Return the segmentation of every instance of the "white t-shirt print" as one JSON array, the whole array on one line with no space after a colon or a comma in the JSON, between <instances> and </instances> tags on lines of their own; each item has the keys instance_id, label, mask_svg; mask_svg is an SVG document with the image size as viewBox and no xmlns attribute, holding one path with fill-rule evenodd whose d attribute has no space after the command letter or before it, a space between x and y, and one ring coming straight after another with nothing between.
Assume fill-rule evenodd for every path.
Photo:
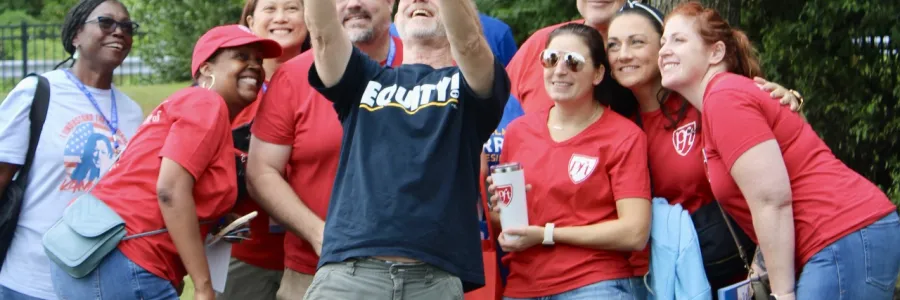
<instances>
[{"instance_id":1,"label":"white t-shirt print","mask_svg":"<svg viewBox=\"0 0 900 300\"><path fill-rule=\"evenodd\" d=\"M0 274L0 285L30 296L45 299L56 299L50 275L50 260L46 257L41 242L41 237L62 215L63 210L71 200L87 191L110 167L115 154L110 130L103 118L80 89L70 80L61 69L43 74L50 84L50 103L31 170L20 217L12 244L8 252ZM19 83L0 105L0 161L20 165L24 163L29 141L30 127L29 114L37 83L37 78L29 77ZM123 150L144 119L140 106L113 86L118 114L118 130L116 136L119 143L119 150ZM111 117L111 91L86 87L96 100L104 116Z\"/></svg>"}]
</instances>

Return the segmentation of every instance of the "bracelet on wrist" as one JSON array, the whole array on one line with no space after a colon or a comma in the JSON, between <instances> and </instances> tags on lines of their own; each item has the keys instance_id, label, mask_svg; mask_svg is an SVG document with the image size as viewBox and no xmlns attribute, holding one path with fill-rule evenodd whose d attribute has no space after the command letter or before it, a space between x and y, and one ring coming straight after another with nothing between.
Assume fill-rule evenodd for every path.
<instances>
[{"instance_id":1,"label":"bracelet on wrist","mask_svg":"<svg viewBox=\"0 0 900 300\"><path fill-rule=\"evenodd\" d=\"M771 293L770 296L771 296L776 300L782 299L787 296L795 294L794 293L794 291L791 291L791 292L780 294Z\"/></svg>"},{"instance_id":2,"label":"bracelet on wrist","mask_svg":"<svg viewBox=\"0 0 900 300\"><path fill-rule=\"evenodd\" d=\"M792 89L788 91L797 98L799 103L798 108L798 110L802 109L802 108L804 104L804 99L800 93L795 90Z\"/></svg>"}]
</instances>

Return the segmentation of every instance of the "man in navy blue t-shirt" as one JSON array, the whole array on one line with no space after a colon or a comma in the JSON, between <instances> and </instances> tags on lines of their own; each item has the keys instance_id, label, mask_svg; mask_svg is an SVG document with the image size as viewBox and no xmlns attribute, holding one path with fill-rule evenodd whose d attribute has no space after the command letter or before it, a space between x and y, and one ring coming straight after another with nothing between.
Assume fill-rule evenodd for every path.
<instances>
[{"instance_id":1,"label":"man in navy blue t-shirt","mask_svg":"<svg viewBox=\"0 0 900 300\"><path fill-rule=\"evenodd\" d=\"M316 61L309 75L310 84L332 102L344 129L340 161L328 213L319 268L305 299L369 299L375 297L392 297L396 299L462 299L464 292L483 286L484 280L477 213L479 158L483 145L499 123L509 94L509 81L502 63L497 60L478 29L477 13L469 0L416 1L401 0L396 21L403 40L403 65L397 68L383 67L353 46L341 30L332 1L307 1L306 14Z\"/></svg>"}]
</instances>

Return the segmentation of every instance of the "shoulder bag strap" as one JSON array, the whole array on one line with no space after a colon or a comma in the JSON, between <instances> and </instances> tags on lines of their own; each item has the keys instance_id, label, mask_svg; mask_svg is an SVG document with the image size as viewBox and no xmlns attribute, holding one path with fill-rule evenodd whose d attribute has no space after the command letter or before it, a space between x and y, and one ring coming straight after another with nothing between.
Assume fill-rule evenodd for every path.
<instances>
[{"instance_id":1,"label":"shoulder bag strap","mask_svg":"<svg viewBox=\"0 0 900 300\"><path fill-rule=\"evenodd\" d=\"M723 219L730 233L736 244L739 255L744 263L745 267L749 273L753 273L752 269L750 266L750 262L747 257L743 247L740 242L726 212L724 210L719 203L716 203L721 213L722 213Z\"/></svg>"},{"instance_id":2,"label":"shoulder bag strap","mask_svg":"<svg viewBox=\"0 0 900 300\"><path fill-rule=\"evenodd\" d=\"M31 72L27 77L35 76L38 81L29 115L30 123L30 132L29 143L25 161L19 171L19 174L16 179L17 184L19 184L24 188L27 181L28 175L32 166L36 150L46 118L49 106L50 90L50 86L48 81L45 77Z\"/></svg>"}]
</instances>

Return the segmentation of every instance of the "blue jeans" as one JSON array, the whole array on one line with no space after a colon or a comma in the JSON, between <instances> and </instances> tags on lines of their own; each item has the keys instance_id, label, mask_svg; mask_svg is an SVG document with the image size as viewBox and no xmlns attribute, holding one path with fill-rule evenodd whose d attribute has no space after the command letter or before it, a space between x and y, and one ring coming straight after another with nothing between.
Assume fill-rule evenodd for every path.
<instances>
[{"instance_id":1,"label":"blue jeans","mask_svg":"<svg viewBox=\"0 0 900 300\"><path fill-rule=\"evenodd\" d=\"M558 294L554 295L535 298L516 298L504 297L504 300L591 300L595 299L622 300L642 300L647 299L647 291L642 279L638 277L608 280L595 283Z\"/></svg>"},{"instance_id":2,"label":"blue jeans","mask_svg":"<svg viewBox=\"0 0 900 300\"><path fill-rule=\"evenodd\" d=\"M57 295L63 300L95 300L108 299L125 300L130 299L141 300L178 300L179 296L170 282L151 273L136 264L116 249L107 256L96 269L83 278L74 278L54 264L51 264L51 275Z\"/></svg>"},{"instance_id":3,"label":"blue jeans","mask_svg":"<svg viewBox=\"0 0 900 300\"><path fill-rule=\"evenodd\" d=\"M23 294L8 288L4 286L0 285L0 300L43 300L43 299L30 296Z\"/></svg>"},{"instance_id":4,"label":"blue jeans","mask_svg":"<svg viewBox=\"0 0 900 300\"><path fill-rule=\"evenodd\" d=\"M796 285L796 300L813 300L823 299L838 300L847 299L888 300L892 299L895 284L900 273L900 217L894 212L866 227L852 233L827 246L815 255L804 265Z\"/></svg>"}]
</instances>

